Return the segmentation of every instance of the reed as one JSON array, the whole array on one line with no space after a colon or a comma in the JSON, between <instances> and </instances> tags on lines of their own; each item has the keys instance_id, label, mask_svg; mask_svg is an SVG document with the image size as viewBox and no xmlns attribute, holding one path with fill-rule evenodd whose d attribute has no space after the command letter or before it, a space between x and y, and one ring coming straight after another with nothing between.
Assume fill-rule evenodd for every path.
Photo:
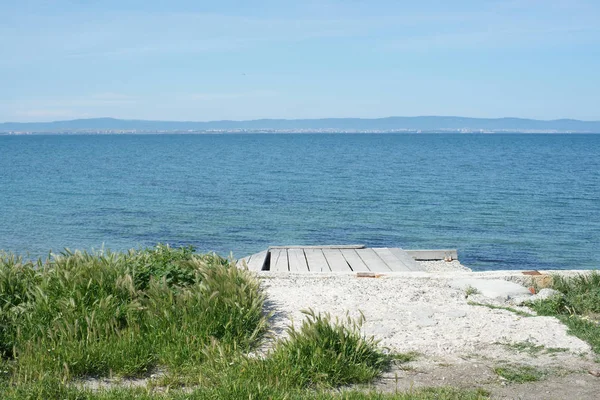
<instances>
[{"instance_id":1,"label":"reed","mask_svg":"<svg viewBox=\"0 0 600 400\"><path fill-rule=\"evenodd\" d=\"M94 253L66 251L43 262L24 262L21 258L4 254L0 264L1 349L4 358L13 360L11 378L17 382L35 381L51 375L64 382L74 377L119 375L126 376L142 376L157 367L201 362L205 345L215 341L241 349L248 349L266 329L266 317L262 311L264 296L256 279L247 271L238 269L227 260L214 254L196 255L191 248L174 249L160 244L156 248L124 253Z\"/></svg>"}]
</instances>

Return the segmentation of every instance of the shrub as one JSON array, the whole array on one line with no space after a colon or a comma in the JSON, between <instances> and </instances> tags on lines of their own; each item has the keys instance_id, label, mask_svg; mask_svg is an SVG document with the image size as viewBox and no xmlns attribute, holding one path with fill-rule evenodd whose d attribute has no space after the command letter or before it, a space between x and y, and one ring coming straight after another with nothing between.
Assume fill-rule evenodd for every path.
<instances>
[{"instance_id":1,"label":"shrub","mask_svg":"<svg viewBox=\"0 0 600 400\"><path fill-rule=\"evenodd\" d=\"M238 269L228 261L214 254L196 255L191 248L174 249L160 245L153 249L116 253L93 254L67 251L50 259L44 264L23 263L15 256L4 256L0 261L0 294L1 308L0 348L4 358L14 355L19 361L13 364L15 379L24 381L37 380L53 374L64 380L73 376L118 374L127 376L144 374L159 365L175 366L202 361L205 346L215 340L234 348L249 348L266 329L266 317L262 312L264 297L257 280L247 271Z\"/></svg>"}]
</instances>

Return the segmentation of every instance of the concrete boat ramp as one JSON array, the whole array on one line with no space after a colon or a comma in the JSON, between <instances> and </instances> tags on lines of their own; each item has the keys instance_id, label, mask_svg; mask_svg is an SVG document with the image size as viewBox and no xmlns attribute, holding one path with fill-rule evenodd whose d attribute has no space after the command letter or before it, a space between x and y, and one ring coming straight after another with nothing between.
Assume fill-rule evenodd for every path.
<instances>
[{"instance_id":1,"label":"concrete boat ramp","mask_svg":"<svg viewBox=\"0 0 600 400\"><path fill-rule=\"evenodd\" d=\"M238 264L254 271L293 272L373 272L377 273L392 272L421 272L425 270L415 261L428 260L444 260L449 261L457 259L457 250L405 250L397 247L391 248L384 247L378 248L368 248L363 245L328 245L324 246L273 246L263 251L238 260Z\"/></svg>"}]
</instances>

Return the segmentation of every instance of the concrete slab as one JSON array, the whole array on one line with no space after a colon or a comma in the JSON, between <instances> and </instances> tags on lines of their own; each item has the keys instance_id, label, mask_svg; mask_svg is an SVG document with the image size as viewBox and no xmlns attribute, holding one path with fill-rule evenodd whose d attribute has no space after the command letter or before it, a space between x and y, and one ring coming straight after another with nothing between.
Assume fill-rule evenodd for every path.
<instances>
[{"instance_id":1,"label":"concrete slab","mask_svg":"<svg viewBox=\"0 0 600 400\"><path fill-rule=\"evenodd\" d=\"M469 286L475 289L482 295L489 298L499 298L506 300L513 298L527 296L531 296L530 292L527 288L516 283L498 279L474 279L457 279L449 282L450 286L457 289L466 290Z\"/></svg>"}]
</instances>

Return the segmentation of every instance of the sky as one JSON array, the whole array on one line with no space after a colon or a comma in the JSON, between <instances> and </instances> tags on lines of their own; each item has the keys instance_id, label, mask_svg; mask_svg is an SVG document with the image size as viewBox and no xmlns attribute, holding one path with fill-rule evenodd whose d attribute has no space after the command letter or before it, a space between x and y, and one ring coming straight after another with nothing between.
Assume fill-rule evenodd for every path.
<instances>
[{"instance_id":1,"label":"sky","mask_svg":"<svg viewBox=\"0 0 600 400\"><path fill-rule=\"evenodd\" d=\"M226 119L360 117L447 115L474 117L515 117L545 119L570 118L600 121L600 1L596 0L296 0L208 1L188 0L0 0L0 122L46 121L98 117L134 119L207 121Z\"/></svg>"}]
</instances>

